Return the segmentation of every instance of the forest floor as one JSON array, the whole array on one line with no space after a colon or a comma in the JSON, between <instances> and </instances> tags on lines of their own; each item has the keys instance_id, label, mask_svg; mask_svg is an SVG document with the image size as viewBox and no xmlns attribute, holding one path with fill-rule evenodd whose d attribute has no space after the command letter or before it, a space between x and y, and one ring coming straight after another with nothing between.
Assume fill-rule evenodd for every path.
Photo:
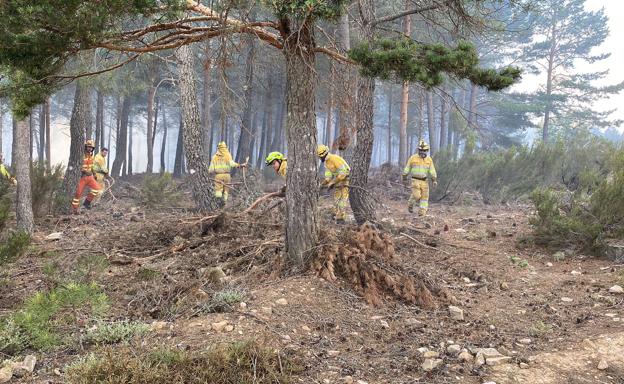
<instances>
[{"instance_id":1,"label":"forest floor","mask_svg":"<svg viewBox=\"0 0 624 384\"><path fill-rule=\"evenodd\" d=\"M110 306L102 318L109 322L125 319L150 324L148 333L127 342L135 350L166 346L196 351L218 343L252 339L261 341L301 364L291 382L310 383L553 383L624 383L624 295L608 292L613 285L624 285L624 268L609 261L563 250L554 257L552 252L531 245L517 246L529 230L530 205L483 205L475 199L463 199L461 204L432 203L429 217L419 218L407 212L404 200L388 199L380 209L386 241L391 246L388 264L379 268L403 273L437 288L432 306L424 308L399 299L400 294L367 291L336 271L337 280L319 278L319 268L304 272L293 270L283 261L282 204L258 213L244 214L232 208L227 215L203 218L189 211L185 198L178 199L179 207L146 208L135 200L136 187L119 183L114 203L107 196L97 207L78 216L50 217L41 220L28 253L2 271L0 290L0 317L16 312L30 296L73 281L96 282L109 299ZM10 382L37 383L64 383L66 366L103 346L71 342L66 346L35 352L38 361L34 372ZM354 225L334 226L326 214L322 215L322 253L348 243L363 232ZM88 318L65 328L67 338L78 340L91 324ZM504 358L491 357L485 352L487 364L478 364L479 348L495 348ZM226 308L216 306L214 298L222 292L237 293ZM463 310L463 320L452 319L449 304ZM329 210L330 196L321 196L323 211ZM437 366L432 371L422 366L427 358ZM59 240L45 240L53 232L61 233ZM127 347L115 343L113 350Z\"/></svg>"}]
</instances>

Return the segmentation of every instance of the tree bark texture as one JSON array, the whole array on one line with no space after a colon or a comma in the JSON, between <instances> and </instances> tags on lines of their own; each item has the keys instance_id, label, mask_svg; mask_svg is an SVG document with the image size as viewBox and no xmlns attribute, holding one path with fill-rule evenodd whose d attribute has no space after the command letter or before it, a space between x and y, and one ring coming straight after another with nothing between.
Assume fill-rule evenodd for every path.
<instances>
[{"instance_id":1,"label":"tree bark texture","mask_svg":"<svg viewBox=\"0 0 624 384\"><path fill-rule=\"evenodd\" d=\"M182 117L180 117L179 124L177 139L176 144L176 150L174 160L174 167L173 172L174 176L179 177L184 173L183 166L184 159L183 152L183 128Z\"/></svg>"},{"instance_id":2,"label":"tree bark texture","mask_svg":"<svg viewBox=\"0 0 624 384\"><path fill-rule=\"evenodd\" d=\"M45 154L46 160L46 166L48 171L50 171L52 163L51 152L51 104L49 96L44 103L46 132L45 132L46 140L45 138L46 144L45 148L46 156Z\"/></svg>"},{"instance_id":3,"label":"tree bark texture","mask_svg":"<svg viewBox=\"0 0 624 384\"><path fill-rule=\"evenodd\" d=\"M95 128L95 137L96 151L99 151L104 145L104 94L100 91L96 91L96 105Z\"/></svg>"},{"instance_id":4,"label":"tree bark texture","mask_svg":"<svg viewBox=\"0 0 624 384\"><path fill-rule=\"evenodd\" d=\"M164 173L166 170L166 149L168 129L167 121L166 117L166 110L163 105L162 112L162 116L163 136L161 145L160 158L160 173Z\"/></svg>"},{"instance_id":5,"label":"tree bark texture","mask_svg":"<svg viewBox=\"0 0 624 384\"><path fill-rule=\"evenodd\" d=\"M16 143L17 137L17 120L14 115L12 118L12 144L11 149L12 147L11 156L11 165L13 165L15 161L16 155L16 151L17 147Z\"/></svg>"},{"instance_id":6,"label":"tree bark texture","mask_svg":"<svg viewBox=\"0 0 624 384\"><path fill-rule=\"evenodd\" d=\"M252 35L248 35L246 39L247 50L245 68L245 91L244 93L245 107L242 120L241 132L238 144L238 149L236 155L237 162L242 163L250 154L250 149L253 132L252 120L254 97L254 67L255 45L255 37Z\"/></svg>"},{"instance_id":7,"label":"tree bark texture","mask_svg":"<svg viewBox=\"0 0 624 384\"><path fill-rule=\"evenodd\" d=\"M90 95L89 89L79 80L76 84L73 109L70 120L70 153L62 186L62 192L67 198L67 202L61 207L56 207L63 212L69 212L70 206L69 201L73 195L81 175L81 170L84 153L85 133L89 118L88 117L90 103L89 99Z\"/></svg>"},{"instance_id":8,"label":"tree bark texture","mask_svg":"<svg viewBox=\"0 0 624 384\"><path fill-rule=\"evenodd\" d=\"M435 116L434 103L433 96L431 91L427 90L425 96L427 107L427 118L429 137L430 154L433 155L437 152L437 145L438 139L436 133Z\"/></svg>"},{"instance_id":9,"label":"tree bark texture","mask_svg":"<svg viewBox=\"0 0 624 384\"><path fill-rule=\"evenodd\" d=\"M39 135L38 156L39 166L44 166L45 160L45 151L46 125L45 108L45 104L41 104L39 111Z\"/></svg>"},{"instance_id":10,"label":"tree bark texture","mask_svg":"<svg viewBox=\"0 0 624 384\"><path fill-rule=\"evenodd\" d=\"M181 112L184 150L187 159L190 172L190 182L195 202L201 212L218 208L218 201L214 198L211 177L208 171L208 161L203 150L203 133L200 118L197 96L195 74L193 64L193 55L189 46L182 46L176 52L176 57L178 61Z\"/></svg>"},{"instance_id":11,"label":"tree bark texture","mask_svg":"<svg viewBox=\"0 0 624 384\"><path fill-rule=\"evenodd\" d=\"M127 167L127 175L129 176L133 175L133 124L131 120L132 119L129 119L128 128L128 144Z\"/></svg>"},{"instance_id":12,"label":"tree bark texture","mask_svg":"<svg viewBox=\"0 0 624 384\"><path fill-rule=\"evenodd\" d=\"M286 197L287 209L286 240L288 256L291 262L296 265L304 265L309 259L318 241L318 160L316 154L317 136L315 109L315 91L316 81L314 49L314 26L311 20L307 19L299 25L292 25L286 21L282 21L282 30L285 36L283 51L286 61L286 110L286 131L289 162L287 176L287 192Z\"/></svg>"},{"instance_id":13,"label":"tree bark texture","mask_svg":"<svg viewBox=\"0 0 624 384\"><path fill-rule=\"evenodd\" d=\"M126 161L128 129L128 123L131 106L131 96L124 96L121 105L121 109L118 110L119 116L118 120L119 122L115 146L115 158L111 170L112 177L119 176Z\"/></svg>"},{"instance_id":14,"label":"tree bark texture","mask_svg":"<svg viewBox=\"0 0 624 384\"><path fill-rule=\"evenodd\" d=\"M17 122L16 152L15 167L15 176L17 180L17 192L16 215L17 226L18 230L23 231L31 235L34 231L34 220L32 206L31 180L30 175L31 170L29 158L29 148L31 141L31 130L29 126L28 117Z\"/></svg>"},{"instance_id":15,"label":"tree bark texture","mask_svg":"<svg viewBox=\"0 0 624 384\"><path fill-rule=\"evenodd\" d=\"M147 138L147 156L146 173L150 175L153 171L154 153L154 121L155 123L154 104L156 89L155 78L150 78L149 80L150 84L148 89L147 98L147 130L146 134Z\"/></svg>"}]
</instances>

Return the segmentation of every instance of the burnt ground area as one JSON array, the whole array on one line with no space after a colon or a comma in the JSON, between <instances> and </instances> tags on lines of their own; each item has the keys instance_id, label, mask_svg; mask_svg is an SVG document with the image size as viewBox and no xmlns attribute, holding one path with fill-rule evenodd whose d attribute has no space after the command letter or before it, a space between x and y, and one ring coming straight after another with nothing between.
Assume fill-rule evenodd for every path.
<instances>
[{"instance_id":1,"label":"burnt ground area","mask_svg":"<svg viewBox=\"0 0 624 384\"><path fill-rule=\"evenodd\" d=\"M555 259L552 252L520 242L530 231L528 220L532 207L522 204L495 206L465 200L460 204L433 203L428 218L408 214L403 200L389 200L379 209L383 230L363 229L352 225L334 226L323 214L322 243L313 267L305 271L292 269L283 258L283 204L270 201L251 214L236 208L206 216L196 215L181 197L177 207L146 208L120 191L115 202L105 198L96 208L80 216L48 217L38 222L36 238L28 253L3 271L3 284L0 288L0 315L8 315L37 291L45 291L68 281L95 281L109 297L111 306L105 317L109 321L128 319L151 324L151 330L133 344L137 347L169 345L195 351L220 342L257 339L296 358L304 367L292 380L303 383L461 383L624 383L624 295L609 293L611 285L624 285L624 268L609 261L564 250ZM94 345L36 353L39 362L33 375L10 382L64 383L63 368L80 356L99 349ZM212 298L223 290L237 291L242 298L226 308L211 308ZM477 358L479 348L492 348L510 359L480 365ZM449 309L451 305L463 310L463 320L452 319ZM52 232L61 232L61 240L49 241L44 238ZM323 195L322 206L327 211L331 201ZM426 366L426 359L438 361L430 371ZM608 369L597 369L601 359L608 363Z\"/></svg>"}]
</instances>

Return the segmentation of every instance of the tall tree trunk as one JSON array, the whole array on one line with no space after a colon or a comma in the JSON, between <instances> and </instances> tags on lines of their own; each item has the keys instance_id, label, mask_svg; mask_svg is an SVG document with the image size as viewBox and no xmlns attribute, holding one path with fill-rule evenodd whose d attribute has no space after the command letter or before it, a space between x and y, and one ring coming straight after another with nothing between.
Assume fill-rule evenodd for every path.
<instances>
[{"instance_id":1,"label":"tall tree trunk","mask_svg":"<svg viewBox=\"0 0 624 384\"><path fill-rule=\"evenodd\" d=\"M406 163L408 156L408 139L407 132L409 96L409 83L405 81L402 87L402 93L400 111L399 143L399 165L402 166ZM409 38L411 35L411 16L404 16L403 23L403 34ZM406 10L410 8L410 2L406 0L405 5Z\"/></svg>"},{"instance_id":2,"label":"tall tree trunk","mask_svg":"<svg viewBox=\"0 0 624 384\"><path fill-rule=\"evenodd\" d=\"M212 99L212 61L210 56L211 54L211 41L209 38L205 44L204 59L202 71L203 84L202 120L204 143L204 153L209 154L211 153L213 142L212 121L211 109Z\"/></svg>"},{"instance_id":3,"label":"tall tree trunk","mask_svg":"<svg viewBox=\"0 0 624 384\"><path fill-rule=\"evenodd\" d=\"M348 65L340 63L336 65L337 74L338 80L333 84L340 84L341 88L340 91L335 131L338 136L337 143L332 143L332 149L339 149L341 152L347 150L353 139L353 135L356 129L353 119L354 98L355 88L354 90L355 81L354 77L355 71ZM337 42L340 49L345 52L349 51L351 46L350 40L351 40L349 24L349 16L346 11L339 19L337 29L338 35ZM349 157L345 152L342 156Z\"/></svg>"},{"instance_id":4,"label":"tall tree trunk","mask_svg":"<svg viewBox=\"0 0 624 384\"><path fill-rule=\"evenodd\" d=\"M356 222L360 224L367 222L376 222L377 220L372 197L368 191L368 174L372 157L374 134L374 104L375 80L369 77L357 76L358 108L356 112L357 120L357 137L350 176L350 183L349 200ZM373 38L373 31L370 23L374 18L375 5L373 0L364 0L360 3L361 27L361 38L365 41L371 42Z\"/></svg>"},{"instance_id":5,"label":"tall tree trunk","mask_svg":"<svg viewBox=\"0 0 624 384\"><path fill-rule=\"evenodd\" d=\"M4 123L3 125L4 117L4 111L3 100L4 99L0 98L0 156L4 157L3 144L3 136Z\"/></svg>"},{"instance_id":6,"label":"tall tree trunk","mask_svg":"<svg viewBox=\"0 0 624 384\"><path fill-rule=\"evenodd\" d=\"M16 153L17 145L16 141L17 139L17 119L13 114L12 119L12 144L11 161L11 165L14 165L16 157Z\"/></svg>"},{"instance_id":7,"label":"tall tree trunk","mask_svg":"<svg viewBox=\"0 0 624 384\"><path fill-rule=\"evenodd\" d=\"M280 89L280 97L276 100L278 104L278 112L275 118L275 122L273 126L273 137L272 135L270 150L273 151L285 151L283 139L284 118L286 106L284 91L285 93L287 89Z\"/></svg>"},{"instance_id":8,"label":"tall tree trunk","mask_svg":"<svg viewBox=\"0 0 624 384\"><path fill-rule=\"evenodd\" d=\"M240 163L244 162L247 157L250 156L250 146L253 132L252 119L254 96L254 86L253 82L254 78L255 37L256 36L250 35L246 37L247 51L245 69L245 94L244 92L245 108L242 120L241 130L236 157L237 161Z\"/></svg>"},{"instance_id":9,"label":"tall tree trunk","mask_svg":"<svg viewBox=\"0 0 624 384\"><path fill-rule=\"evenodd\" d=\"M41 104L39 112L39 135L38 156L39 166L43 167L45 162L45 139L46 125L45 108L45 104Z\"/></svg>"},{"instance_id":10,"label":"tall tree trunk","mask_svg":"<svg viewBox=\"0 0 624 384\"><path fill-rule=\"evenodd\" d=\"M330 62L330 72L329 93L327 104L326 116L325 127L324 140L325 144L331 147L333 143L332 141L334 136L332 132L334 125L332 124L334 109L335 85L336 71L333 59Z\"/></svg>"},{"instance_id":11,"label":"tall tree trunk","mask_svg":"<svg viewBox=\"0 0 624 384\"><path fill-rule=\"evenodd\" d=\"M31 112L28 119L28 123L30 131L29 137L30 143L30 153L29 160L31 164L33 161L33 151L34 131L34 125L32 113ZM38 143L37 141L37 145L38 147Z\"/></svg>"},{"instance_id":12,"label":"tall tree trunk","mask_svg":"<svg viewBox=\"0 0 624 384\"><path fill-rule=\"evenodd\" d=\"M122 101L118 119L119 123L116 139L115 148L115 158L111 170L111 176L119 176L126 163L128 127L128 123L131 106L131 96L124 96ZM125 174L125 172L121 175Z\"/></svg>"},{"instance_id":13,"label":"tall tree trunk","mask_svg":"<svg viewBox=\"0 0 624 384\"><path fill-rule=\"evenodd\" d=\"M84 83L84 81L78 80L76 84L73 109L70 120L70 153L62 186L63 194L68 198L66 204L61 207L55 207L63 212L69 212L70 208L69 200L74 193L81 175L81 171L84 154L84 148L86 127L89 123L90 103L90 93L89 89Z\"/></svg>"},{"instance_id":14,"label":"tall tree trunk","mask_svg":"<svg viewBox=\"0 0 624 384\"><path fill-rule=\"evenodd\" d=\"M392 164L392 114L393 96L392 87L389 83L387 86L387 100L388 110L387 133L387 141L386 156L388 164Z\"/></svg>"},{"instance_id":15,"label":"tall tree trunk","mask_svg":"<svg viewBox=\"0 0 624 384\"><path fill-rule=\"evenodd\" d=\"M446 148L447 144L447 117L448 101L445 95L441 95L440 98L440 141L439 147L441 150Z\"/></svg>"},{"instance_id":16,"label":"tall tree trunk","mask_svg":"<svg viewBox=\"0 0 624 384\"><path fill-rule=\"evenodd\" d=\"M14 162L15 174L17 181L16 221L18 230L25 232L32 236L34 230L34 220L32 206L31 180L30 175L31 170L29 158L29 148L31 141L30 135L31 129L28 122L29 118L25 118L17 122L17 135L15 143L16 145L16 157Z\"/></svg>"},{"instance_id":17,"label":"tall tree trunk","mask_svg":"<svg viewBox=\"0 0 624 384\"><path fill-rule=\"evenodd\" d=\"M552 111L552 98L553 84L554 68L557 43L557 34L556 25L557 27L556 19L553 17L549 35L548 37L550 45L548 60L546 91L546 101L543 126L542 139L544 143L547 143L550 135L550 115Z\"/></svg>"},{"instance_id":18,"label":"tall tree trunk","mask_svg":"<svg viewBox=\"0 0 624 384\"><path fill-rule=\"evenodd\" d=\"M152 140L152 148L155 144L157 131L158 129L158 125L159 105L159 98L157 97L155 98L154 119L153 125Z\"/></svg>"},{"instance_id":19,"label":"tall tree trunk","mask_svg":"<svg viewBox=\"0 0 624 384\"><path fill-rule=\"evenodd\" d=\"M426 101L427 107L427 118L429 137L430 152L433 156L437 151L437 144L436 146L437 141L435 121L435 112L434 107L433 96L431 91L427 90L425 94Z\"/></svg>"},{"instance_id":20,"label":"tall tree trunk","mask_svg":"<svg viewBox=\"0 0 624 384\"><path fill-rule=\"evenodd\" d=\"M128 149L127 170L127 175L132 177L133 173L133 124L132 119L129 119L128 128Z\"/></svg>"},{"instance_id":21,"label":"tall tree trunk","mask_svg":"<svg viewBox=\"0 0 624 384\"><path fill-rule=\"evenodd\" d=\"M288 257L293 264L302 265L309 260L312 251L318 242L318 160L316 156L317 136L315 109L315 87L316 81L314 49L314 24L307 18L301 25L293 25L283 22L282 28L286 33L283 50L286 61L286 101L287 105L286 124L286 132L289 154L289 167L287 175L287 192L286 203L287 207L286 238Z\"/></svg>"},{"instance_id":22,"label":"tall tree trunk","mask_svg":"<svg viewBox=\"0 0 624 384\"><path fill-rule=\"evenodd\" d=\"M148 90L147 97L147 130L146 134L147 138L147 156L146 173L150 175L153 171L154 147L154 122L155 118L154 109L154 102L156 90L155 78L151 77L149 81L150 83Z\"/></svg>"},{"instance_id":23,"label":"tall tree trunk","mask_svg":"<svg viewBox=\"0 0 624 384\"><path fill-rule=\"evenodd\" d=\"M183 128L182 117L180 117L179 124L177 140L176 145L176 149L174 163L174 170L173 172L174 176L179 177L183 174L183 161L184 163L183 154Z\"/></svg>"},{"instance_id":24,"label":"tall tree trunk","mask_svg":"<svg viewBox=\"0 0 624 384\"><path fill-rule=\"evenodd\" d=\"M45 117L45 134L46 138L45 140L46 164L48 172L51 170L52 163L51 152L51 101L49 96L44 103Z\"/></svg>"},{"instance_id":25,"label":"tall tree trunk","mask_svg":"<svg viewBox=\"0 0 624 384\"><path fill-rule=\"evenodd\" d=\"M267 153L274 151L272 149L267 147L271 138L273 122L273 103L274 81L274 77L271 73L268 78L267 90L264 99L264 113L262 137L258 158L259 167L263 167L263 160Z\"/></svg>"},{"instance_id":26,"label":"tall tree trunk","mask_svg":"<svg viewBox=\"0 0 624 384\"><path fill-rule=\"evenodd\" d=\"M476 84L472 84L471 87L469 106L469 130L476 132L478 129L477 102L477 98L479 89ZM474 149L476 142L475 144L474 139L470 146L466 145L466 152L471 154Z\"/></svg>"},{"instance_id":27,"label":"tall tree trunk","mask_svg":"<svg viewBox=\"0 0 624 384\"><path fill-rule=\"evenodd\" d=\"M194 199L200 211L212 210L218 207L218 201L214 198L211 177L208 170L208 161L203 150L203 137L195 81L195 75L193 63L193 55L189 46L182 46L176 52L176 57L179 62L178 67L179 73L180 95L184 149L190 171L190 182Z\"/></svg>"},{"instance_id":28,"label":"tall tree trunk","mask_svg":"<svg viewBox=\"0 0 624 384\"><path fill-rule=\"evenodd\" d=\"M162 116L163 136L161 145L160 160L160 173L164 173L166 170L166 148L167 140L168 128L166 116L166 110L163 105L162 112Z\"/></svg>"},{"instance_id":29,"label":"tall tree trunk","mask_svg":"<svg viewBox=\"0 0 624 384\"><path fill-rule=\"evenodd\" d=\"M85 136L86 139L94 139L93 131L93 127L92 104L92 87L87 85L86 93L87 91L87 109L85 119L86 117Z\"/></svg>"},{"instance_id":30,"label":"tall tree trunk","mask_svg":"<svg viewBox=\"0 0 624 384\"><path fill-rule=\"evenodd\" d=\"M103 138L104 136L103 132L104 128L104 116L103 118L104 110L104 98L103 94L100 90L96 90L96 105L95 128L95 140L96 150L98 151L104 146L104 142Z\"/></svg>"}]
</instances>

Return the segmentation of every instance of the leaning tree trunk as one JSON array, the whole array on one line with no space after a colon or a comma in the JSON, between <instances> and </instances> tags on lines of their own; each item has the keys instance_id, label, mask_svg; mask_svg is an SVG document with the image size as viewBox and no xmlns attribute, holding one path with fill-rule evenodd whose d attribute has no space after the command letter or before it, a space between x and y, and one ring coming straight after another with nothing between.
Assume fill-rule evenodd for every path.
<instances>
[{"instance_id":1,"label":"leaning tree trunk","mask_svg":"<svg viewBox=\"0 0 624 384\"><path fill-rule=\"evenodd\" d=\"M77 81L76 86L72 114L70 120L70 154L66 171L62 186L62 192L67 198L66 204L61 207L56 208L63 212L69 212L70 206L69 202L76 189L81 173L81 167L84 154L84 147L86 127L88 123L89 104L89 89L84 85L82 81Z\"/></svg>"},{"instance_id":2,"label":"leaning tree trunk","mask_svg":"<svg viewBox=\"0 0 624 384\"><path fill-rule=\"evenodd\" d=\"M372 156L374 137L374 102L375 82L373 78L358 76L357 85L358 89L357 132L357 139L352 162L349 197L350 203L355 219L358 224L377 221L373 200L368 189L368 174ZM362 18L362 38L368 41L372 41L373 35L370 23L374 16L374 6L371 0L367 0L360 11Z\"/></svg>"},{"instance_id":3,"label":"leaning tree trunk","mask_svg":"<svg viewBox=\"0 0 624 384\"><path fill-rule=\"evenodd\" d=\"M120 172L126 161L128 127L128 123L131 106L131 98L128 96L124 96L119 114L120 114L115 146L115 158L111 170L111 175L115 177L120 175Z\"/></svg>"},{"instance_id":4,"label":"leaning tree trunk","mask_svg":"<svg viewBox=\"0 0 624 384\"><path fill-rule=\"evenodd\" d=\"M32 206L32 201L30 171L31 171L29 158L31 138L30 139L31 130L26 117L17 122L17 136L15 141L16 147L16 157L13 163L15 164L15 174L17 181L17 192L16 215L17 226L18 230L23 231L31 235L34 231L34 220Z\"/></svg>"},{"instance_id":5,"label":"leaning tree trunk","mask_svg":"<svg viewBox=\"0 0 624 384\"><path fill-rule=\"evenodd\" d=\"M287 175L287 194L286 199L287 207L286 240L288 256L293 265L303 266L309 259L314 248L318 242L318 214L317 207L319 195L318 190L318 160L316 156L317 136L315 109L315 87L316 81L314 49L314 24L307 19L300 25L283 25L285 36L283 50L286 61L286 99L287 105L286 130L289 164Z\"/></svg>"},{"instance_id":6,"label":"leaning tree trunk","mask_svg":"<svg viewBox=\"0 0 624 384\"><path fill-rule=\"evenodd\" d=\"M211 177L208 171L208 163L203 148L203 135L197 98L196 83L193 61L193 55L189 46L181 46L176 52L178 63L180 90L180 97L184 151L188 162L188 166L191 171L189 176L194 199L201 212L218 208L218 201L214 198Z\"/></svg>"}]
</instances>

